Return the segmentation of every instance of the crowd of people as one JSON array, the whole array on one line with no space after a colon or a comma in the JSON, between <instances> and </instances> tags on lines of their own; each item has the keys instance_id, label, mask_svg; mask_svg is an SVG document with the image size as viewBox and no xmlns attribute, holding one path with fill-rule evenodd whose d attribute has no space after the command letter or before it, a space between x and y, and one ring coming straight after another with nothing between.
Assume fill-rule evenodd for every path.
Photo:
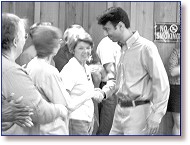
<instances>
[{"instance_id":1,"label":"crowd of people","mask_svg":"<svg viewBox=\"0 0 190 145\"><path fill-rule=\"evenodd\" d=\"M25 30L27 20L19 17L14 14L6 13L2 13L2 135L156 135L159 130L159 126L163 117L167 111L171 111L174 119L173 135L180 135L180 49L175 49L169 60L171 77L169 86L168 76L156 46L154 43L143 37L136 31L131 31L130 22L127 14L121 7L111 7L103 12L97 19L97 23L102 26L105 36L100 42L96 49L92 38L88 32L81 26L77 24L72 25L67 28L64 33L57 27L48 22L35 23L30 28L29 36L32 42L30 47L23 51L24 44L28 36ZM20 65L14 61L20 56Z\"/></svg>"}]
</instances>

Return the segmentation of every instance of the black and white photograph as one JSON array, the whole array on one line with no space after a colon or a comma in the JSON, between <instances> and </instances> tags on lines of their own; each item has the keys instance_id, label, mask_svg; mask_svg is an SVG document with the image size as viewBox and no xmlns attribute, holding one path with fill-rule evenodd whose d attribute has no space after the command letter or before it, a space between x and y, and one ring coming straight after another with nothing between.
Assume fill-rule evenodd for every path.
<instances>
[{"instance_id":1,"label":"black and white photograph","mask_svg":"<svg viewBox=\"0 0 190 145\"><path fill-rule=\"evenodd\" d=\"M8 137L12 136L19 137L32 136L71 137L69 136L81 137L100 136L105 138L116 137L122 138L127 137L147 137L151 138L160 137L170 137L179 138L183 136L184 130L184 123L182 113L185 117L185 110L182 106L186 99L183 98L186 93L182 93L182 72L183 74L182 63L184 60L182 54L183 38L182 29L184 32L182 21L182 1L1 1L1 120L1 136Z\"/></svg>"}]
</instances>

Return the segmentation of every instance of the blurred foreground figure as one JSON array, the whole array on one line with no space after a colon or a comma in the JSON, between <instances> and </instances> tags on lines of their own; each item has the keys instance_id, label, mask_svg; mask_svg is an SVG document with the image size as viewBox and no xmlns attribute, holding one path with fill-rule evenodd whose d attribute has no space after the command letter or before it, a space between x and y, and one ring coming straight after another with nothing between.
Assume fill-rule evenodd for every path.
<instances>
[{"instance_id":1,"label":"blurred foreground figure","mask_svg":"<svg viewBox=\"0 0 190 145\"><path fill-rule=\"evenodd\" d=\"M16 58L21 54L24 45L27 38L27 35L25 31L25 20L20 18L16 15L7 13L3 13L2 16L2 110L4 110L7 104L7 99L13 92L14 94L12 100L16 100L23 95L22 102L24 106L28 106L33 110L33 114L29 116L31 117L33 123L33 127L22 127L18 125L14 122L5 120L2 121L2 135L40 135L39 129L39 125L48 123L54 120L59 117L65 117L66 112L64 106L60 104L51 104L44 100L34 85L27 73L22 67L15 63Z\"/></svg>"}]
</instances>

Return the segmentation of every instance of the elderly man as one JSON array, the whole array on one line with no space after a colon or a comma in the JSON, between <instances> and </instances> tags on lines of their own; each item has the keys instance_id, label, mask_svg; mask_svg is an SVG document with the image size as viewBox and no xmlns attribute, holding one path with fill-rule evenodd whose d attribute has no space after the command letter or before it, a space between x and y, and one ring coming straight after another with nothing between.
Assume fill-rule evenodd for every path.
<instances>
[{"instance_id":1,"label":"elderly man","mask_svg":"<svg viewBox=\"0 0 190 145\"><path fill-rule=\"evenodd\" d=\"M32 127L22 127L13 122L2 121L2 135L39 135L39 125L51 122L60 116L64 118L67 114L67 109L63 105L59 104L53 105L55 104L50 104L42 98L40 94L36 89L36 88L24 69L20 66L15 63L15 59L21 54L24 45L27 38L27 35L25 31L25 21L14 14L4 13L2 16L2 106L2 110L8 105L7 98L13 93L15 94L12 100L17 100L21 96L23 96L22 101L23 105L28 106L33 109L33 114L30 116L33 122L34 126Z\"/></svg>"}]
</instances>

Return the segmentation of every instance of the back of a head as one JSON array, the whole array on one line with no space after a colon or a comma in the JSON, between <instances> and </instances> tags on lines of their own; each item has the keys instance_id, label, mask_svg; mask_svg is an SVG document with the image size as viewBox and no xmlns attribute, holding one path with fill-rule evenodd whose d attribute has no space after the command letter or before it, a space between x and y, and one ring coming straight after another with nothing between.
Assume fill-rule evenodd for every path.
<instances>
[{"instance_id":1,"label":"back of a head","mask_svg":"<svg viewBox=\"0 0 190 145\"><path fill-rule=\"evenodd\" d=\"M129 28L130 26L130 22L128 16L128 15L122 8L118 7L110 7L110 8L103 12L104 13L97 18L98 22L98 24L103 25L107 24L106 23L110 21L115 27L119 22L123 22L125 24L126 28Z\"/></svg>"},{"instance_id":2,"label":"back of a head","mask_svg":"<svg viewBox=\"0 0 190 145\"><path fill-rule=\"evenodd\" d=\"M33 38L33 34L38 27L43 26L52 26L52 23L50 22L36 22L38 23L34 23L31 27L30 25L29 34L31 38Z\"/></svg>"},{"instance_id":3,"label":"back of a head","mask_svg":"<svg viewBox=\"0 0 190 145\"><path fill-rule=\"evenodd\" d=\"M35 47L37 54L38 57L43 58L49 56L51 53L52 55L53 49L57 47L59 43L61 38L62 38L62 33L60 29L56 27L52 26L40 26L38 29L37 28L33 34L33 41L32 39L33 44Z\"/></svg>"},{"instance_id":4,"label":"back of a head","mask_svg":"<svg viewBox=\"0 0 190 145\"><path fill-rule=\"evenodd\" d=\"M9 51L11 46L13 42L13 41L17 35L19 27L19 23L23 20L21 19L17 16L13 14L7 13L3 13L2 16L2 42L1 41L2 45L2 50L5 51Z\"/></svg>"}]
</instances>

